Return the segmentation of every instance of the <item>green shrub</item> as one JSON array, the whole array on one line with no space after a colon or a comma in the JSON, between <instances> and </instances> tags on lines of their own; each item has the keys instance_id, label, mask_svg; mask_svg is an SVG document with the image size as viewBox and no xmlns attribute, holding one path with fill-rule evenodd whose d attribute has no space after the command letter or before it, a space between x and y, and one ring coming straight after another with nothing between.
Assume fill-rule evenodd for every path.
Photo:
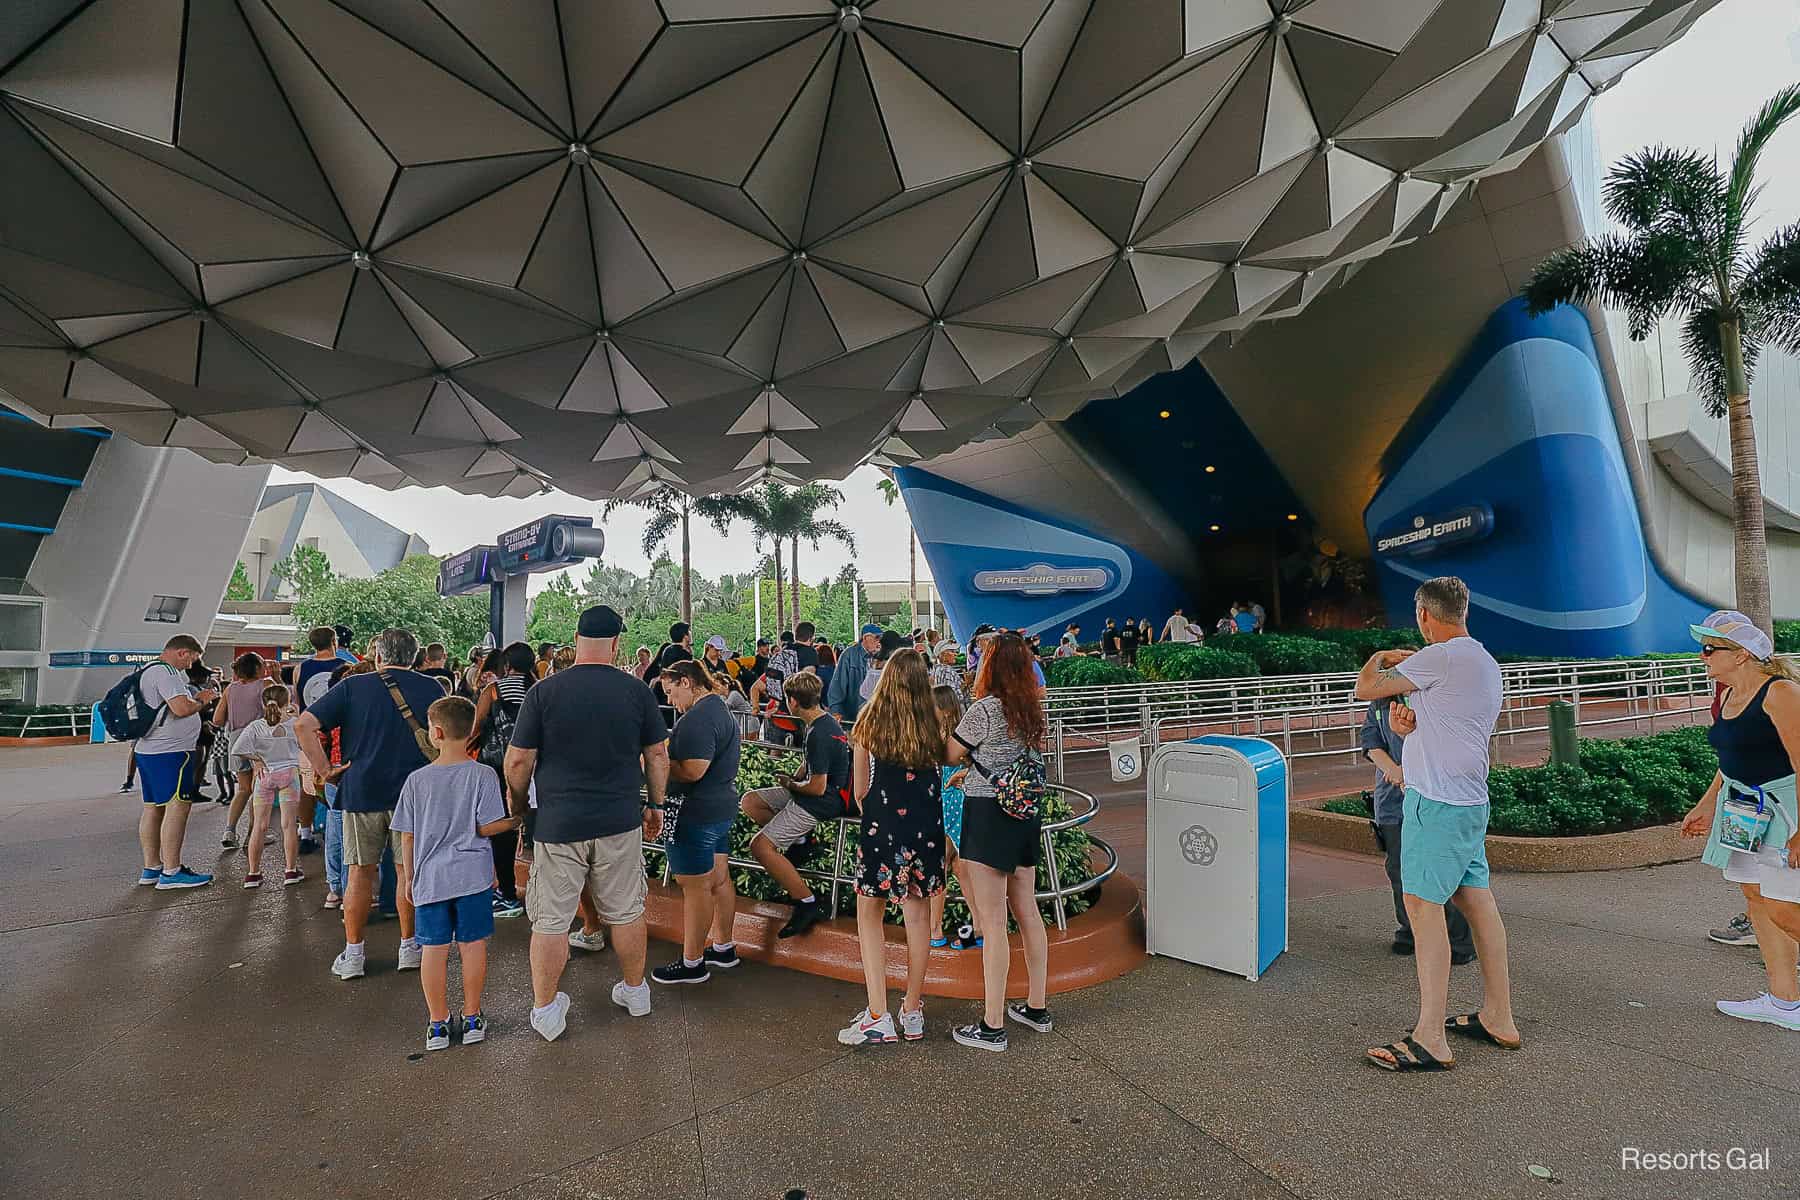
<instances>
[{"instance_id":1,"label":"green shrub","mask_svg":"<svg viewBox=\"0 0 1800 1200\"><path fill-rule=\"evenodd\" d=\"M1137 665L1144 678L1153 682L1165 682L1250 677L1262 674L1256 660L1244 654L1210 645L1203 646L1190 643L1160 643L1137 650Z\"/></svg>"},{"instance_id":2,"label":"green shrub","mask_svg":"<svg viewBox=\"0 0 1800 1200\"><path fill-rule=\"evenodd\" d=\"M1292 631L1294 635L1332 643L1346 648L1358 661L1358 667L1379 650L1403 648L1419 649L1423 646L1423 638L1416 629L1395 629L1365 628L1361 629L1300 629Z\"/></svg>"},{"instance_id":3,"label":"green shrub","mask_svg":"<svg viewBox=\"0 0 1800 1200\"><path fill-rule=\"evenodd\" d=\"M1584 739L1579 744L1579 766L1497 767L1489 773L1490 833L1515 836L1570 836L1617 832L1670 823L1680 818L1707 789L1718 766L1703 727L1690 727L1651 736L1616 740Z\"/></svg>"},{"instance_id":4,"label":"green shrub","mask_svg":"<svg viewBox=\"0 0 1800 1200\"><path fill-rule=\"evenodd\" d=\"M775 786L782 777L790 777L799 767L798 751L772 752L758 746L745 745L736 782L740 793L756 788ZM1091 863L1092 841L1084 829L1077 827L1052 834L1052 844L1061 881L1066 886L1090 879L1094 873ZM822 823L812 837L791 849L788 856L799 870L830 872L838 831L836 823ZM732 875L739 896L754 899L784 901L785 893L769 875L736 867ZM968 920L968 909L955 878L950 879L944 926L951 931ZM740 812L732 831L731 856L749 859L749 844L758 831L757 826ZM844 874L853 875L859 828L853 822L845 828ZM1043 817L1047 824L1072 815L1072 808L1060 793L1052 793ZM1070 917L1084 911L1099 897L1097 890L1067 899L1064 909ZM853 914L856 902L852 888L840 887L838 915ZM646 852L647 866L653 875L660 876L664 860L660 852ZM1048 890L1050 886L1047 864L1039 863L1037 889ZM1045 922L1054 922L1054 910L1048 902L1039 903ZM886 918L889 923L900 923L900 908L890 904ZM818 885L817 893L828 896L829 884Z\"/></svg>"},{"instance_id":5,"label":"green shrub","mask_svg":"<svg viewBox=\"0 0 1800 1200\"><path fill-rule=\"evenodd\" d=\"M1800 621L1783 621L1773 623L1773 638L1775 650L1783 654L1800 653Z\"/></svg>"},{"instance_id":6,"label":"green shrub","mask_svg":"<svg viewBox=\"0 0 1800 1200\"><path fill-rule=\"evenodd\" d=\"M1358 795L1338 797L1328 800L1321 806L1323 811L1348 816L1372 820L1373 814L1370 794L1366 792Z\"/></svg>"},{"instance_id":7,"label":"green shrub","mask_svg":"<svg viewBox=\"0 0 1800 1200\"><path fill-rule=\"evenodd\" d=\"M1083 687L1140 683L1145 676L1137 670L1106 661L1098 657L1085 656L1046 660L1042 665L1049 687Z\"/></svg>"},{"instance_id":8,"label":"green shrub","mask_svg":"<svg viewBox=\"0 0 1800 1200\"><path fill-rule=\"evenodd\" d=\"M1235 634L1212 639L1209 648L1241 654L1256 662L1263 676L1297 675L1357 671L1367 656L1359 656L1345 646L1312 638L1278 634Z\"/></svg>"}]
</instances>

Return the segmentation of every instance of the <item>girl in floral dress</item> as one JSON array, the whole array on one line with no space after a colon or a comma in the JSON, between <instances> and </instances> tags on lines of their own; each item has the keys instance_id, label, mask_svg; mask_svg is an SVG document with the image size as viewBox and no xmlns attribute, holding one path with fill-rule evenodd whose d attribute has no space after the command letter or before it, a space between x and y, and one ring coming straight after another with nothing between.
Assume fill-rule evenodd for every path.
<instances>
[{"instance_id":1,"label":"girl in floral dress","mask_svg":"<svg viewBox=\"0 0 1800 1200\"><path fill-rule=\"evenodd\" d=\"M929 952L931 898L944 889L944 838L940 772L945 750L942 726L924 659L918 652L907 648L891 655L869 702L860 713L853 732L853 794L863 814L857 856L857 924L869 1004L837 1036L843 1044L861 1045L920 1039L925 1035L922 990ZM887 904L896 903L903 911L908 953L907 983L898 1023L887 1005L884 914Z\"/></svg>"}]
</instances>

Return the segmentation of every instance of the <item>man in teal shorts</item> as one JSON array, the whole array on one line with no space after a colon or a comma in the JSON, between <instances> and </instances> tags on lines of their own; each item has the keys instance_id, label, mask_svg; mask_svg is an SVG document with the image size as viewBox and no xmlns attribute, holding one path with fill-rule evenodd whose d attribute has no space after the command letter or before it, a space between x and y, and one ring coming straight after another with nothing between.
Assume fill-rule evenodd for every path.
<instances>
[{"instance_id":1,"label":"man in teal shorts","mask_svg":"<svg viewBox=\"0 0 1800 1200\"><path fill-rule=\"evenodd\" d=\"M1468 632L1469 591L1460 578L1442 577L1425 581L1416 592L1416 620L1428 646L1421 651L1379 651L1361 668L1355 691L1360 701L1399 697L1392 710L1393 729L1406 736L1401 883L1406 912L1413 928L1421 1006L1414 1032L1400 1042L1368 1050L1371 1064L1393 1072L1444 1070L1454 1065L1447 1036L1453 1032L1513 1051L1521 1045L1511 1006L1505 929L1490 889L1485 840L1489 814L1487 784L1490 741L1502 703L1501 673L1495 660ZM1450 902L1468 919L1482 967L1486 1003L1477 1011L1446 1019L1451 958L1445 911Z\"/></svg>"}]
</instances>

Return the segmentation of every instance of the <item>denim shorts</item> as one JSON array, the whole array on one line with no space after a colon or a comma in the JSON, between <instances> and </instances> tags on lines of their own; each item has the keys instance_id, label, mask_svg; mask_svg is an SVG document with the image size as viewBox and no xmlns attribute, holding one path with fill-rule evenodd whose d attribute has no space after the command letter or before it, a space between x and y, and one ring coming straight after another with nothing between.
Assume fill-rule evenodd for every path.
<instances>
[{"instance_id":1,"label":"denim shorts","mask_svg":"<svg viewBox=\"0 0 1800 1200\"><path fill-rule=\"evenodd\" d=\"M678 823L673 844L668 847L668 859L671 872L676 875L703 875L714 869L715 856L729 853L731 833L735 818L714 822L695 822L684 820Z\"/></svg>"},{"instance_id":2,"label":"denim shorts","mask_svg":"<svg viewBox=\"0 0 1800 1200\"><path fill-rule=\"evenodd\" d=\"M452 940L465 944L487 939L494 933L494 922L491 892L483 892L417 906L415 910L415 932L418 942L424 946L448 946Z\"/></svg>"}]
</instances>

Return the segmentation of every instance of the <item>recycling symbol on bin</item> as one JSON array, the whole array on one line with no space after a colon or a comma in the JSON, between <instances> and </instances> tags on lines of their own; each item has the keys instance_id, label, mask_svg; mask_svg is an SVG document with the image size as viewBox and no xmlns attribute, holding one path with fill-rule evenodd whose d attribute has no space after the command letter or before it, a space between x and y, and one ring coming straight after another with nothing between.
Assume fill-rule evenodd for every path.
<instances>
[{"instance_id":1,"label":"recycling symbol on bin","mask_svg":"<svg viewBox=\"0 0 1800 1200\"><path fill-rule=\"evenodd\" d=\"M1178 839L1183 856L1189 863L1200 866L1211 866L1215 859L1219 848L1218 839L1203 826L1196 824L1182 831Z\"/></svg>"}]
</instances>

